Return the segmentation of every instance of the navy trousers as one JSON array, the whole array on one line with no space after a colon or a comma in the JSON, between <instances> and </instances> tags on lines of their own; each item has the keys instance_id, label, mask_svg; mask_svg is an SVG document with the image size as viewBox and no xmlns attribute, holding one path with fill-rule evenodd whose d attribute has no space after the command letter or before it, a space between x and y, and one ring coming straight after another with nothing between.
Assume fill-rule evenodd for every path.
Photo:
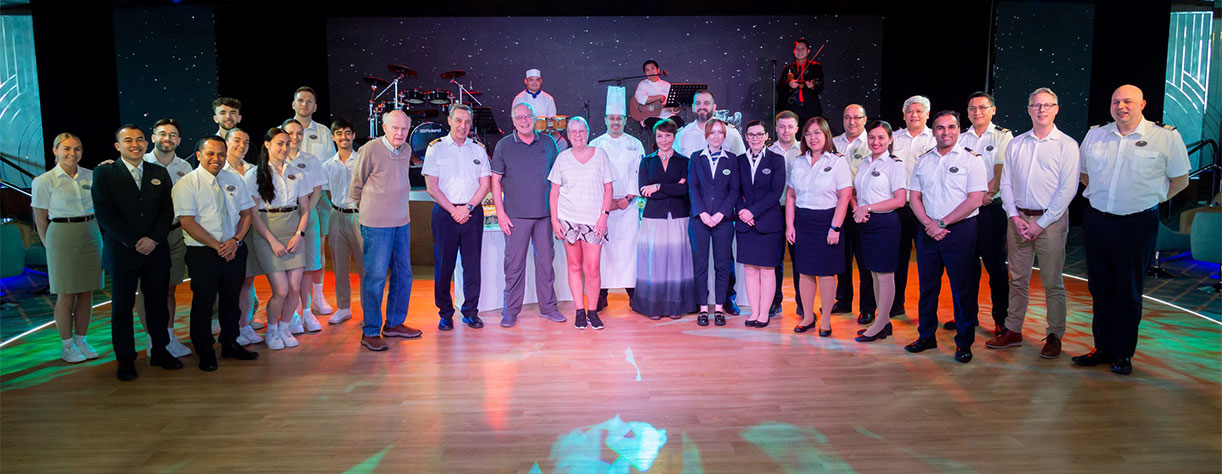
<instances>
[{"instance_id":1,"label":"navy trousers","mask_svg":"<svg viewBox=\"0 0 1222 474\"><path fill-rule=\"evenodd\" d=\"M983 264L983 270L988 272L991 305L992 309L991 315L996 328L1004 327L1008 312L1009 292L1009 277L1006 261L1006 233L1008 226L1008 219L999 197L989 205L980 207L977 218L978 222L976 252ZM980 271L982 267L978 266L973 282L977 287L970 293L979 294Z\"/></svg>"},{"instance_id":2,"label":"navy trousers","mask_svg":"<svg viewBox=\"0 0 1222 474\"><path fill-rule=\"evenodd\" d=\"M432 232L434 241L435 275L435 303L441 318L453 317L455 311L450 289L458 255L462 255L464 300L460 311L464 317L477 316L481 279L480 270L482 241L484 220L482 207L478 206L472 211L469 219L463 224L456 223L448 212L435 203L431 217Z\"/></svg>"},{"instance_id":3,"label":"navy trousers","mask_svg":"<svg viewBox=\"0 0 1222 474\"><path fill-rule=\"evenodd\" d=\"M855 259L859 277L858 291L860 295L859 302L859 308L862 313L874 313L878 307L875 300L871 272L865 268L864 255L859 236L861 226L852 219L852 213L849 211L843 224L841 239L845 240L846 270L837 275L836 296L836 303L846 305L851 311L854 292L852 281L853 258Z\"/></svg>"},{"instance_id":4,"label":"navy trousers","mask_svg":"<svg viewBox=\"0 0 1222 474\"><path fill-rule=\"evenodd\" d=\"M697 216L689 220L689 233L693 256L693 273L695 281L696 301L702 305L709 304L708 265L710 254L710 242L714 268L714 304L726 304L731 273L733 269L732 243L734 236L733 224L725 220L711 228L704 224Z\"/></svg>"},{"instance_id":5,"label":"navy trousers","mask_svg":"<svg viewBox=\"0 0 1222 474\"><path fill-rule=\"evenodd\" d=\"M1106 213L1087 205L1083 220L1087 269L1089 281L1088 286L1093 302L1092 330L1096 349L1114 357L1133 357L1138 339L1138 328L1142 314L1142 296L1145 272L1153 255L1158 226L1157 208L1123 216Z\"/></svg>"},{"instance_id":6,"label":"navy trousers","mask_svg":"<svg viewBox=\"0 0 1222 474\"><path fill-rule=\"evenodd\" d=\"M971 291L979 286L971 281L978 277L980 261L976 255L977 219L973 217L947 226L949 233L940 242L922 233L917 240L917 260L920 291L918 303L919 324L918 329L921 338L933 338L939 325L937 312L943 272L947 275L951 288L955 323L957 331L955 342L957 347L970 347L974 341L974 324L977 320L978 305L976 292Z\"/></svg>"},{"instance_id":7,"label":"navy trousers","mask_svg":"<svg viewBox=\"0 0 1222 474\"><path fill-rule=\"evenodd\" d=\"M894 315L905 314L905 293L909 271L909 267L914 241L923 236L925 232L909 206L905 206L897 210L901 225L899 247L898 264L894 279L895 285L895 294L891 314Z\"/></svg>"}]
</instances>

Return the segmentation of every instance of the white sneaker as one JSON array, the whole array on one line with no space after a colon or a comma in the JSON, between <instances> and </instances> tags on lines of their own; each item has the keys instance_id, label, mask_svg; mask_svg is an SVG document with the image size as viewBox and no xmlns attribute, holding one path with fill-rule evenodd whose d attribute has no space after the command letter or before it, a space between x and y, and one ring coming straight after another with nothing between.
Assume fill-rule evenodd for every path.
<instances>
[{"instance_id":1,"label":"white sneaker","mask_svg":"<svg viewBox=\"0 0 1222 474\"><path fill-rule=\"evenodd\" d=\"M267 347L271 350L280 350L285 348L284 342L282 340L279 336L279 330L275 328L269 328L265 340Z\"/></svg>"},{"instance_id":2,"label":"white sneaker","mask_svg":"<svg viewBox=\"0 0 1222 474\"><path fill-rule=\"evenodd\" d=\"M61 355L61 359L69 363L77 363L84 362L86 358L79 350L71 338L70 340L63 341Z\"/></svg>"},{"instance_id":3,"label":"white sneaker","mask_svg":"<svg viewBox=\"0 0 1222 474\"><path fill-rule=\"evenodd\" d=\"M166 347L167 351L174 357L184 357L192 354L192 350L181 343L174 335L172 329L167 329L169 336L169 342Z\"/></svg>"},{"instance_id":4,"label":"white sneaker","mask_svg":"<svg viewBox=\"0 0 1222 474\"><path fill-rule=\"evenodd\" d=\"M323 284L313 284L313 291L311 299L314 312L319 314L326 315L334 313L336 310L327 302L323 293Z\"/></svg>"},{"instance_id":5,"label":"white sneaker","mask_svg":"<svg viewBox=\"0 0 1222 474\"><path fill-rule=\"evenodd\" d=\"M78 350L85 358L90 360L99 358L99 355L93 347L89 345L85 337L86 336L74 336L74 344Z\"/></svg>"},{"instance_id":6,"label":"white sneaker","mask_svg":"<svg viewBox=\"0 0 1222 474\"><path fill-rule=\"evenodd\" d=\"M297 347L299 344L298 340L294 337L291 330L282 326L279 335L285 348Z\"/></svg>"},{"instance_id":7,"label":"white sneaker","mask_svg":"<svg viewBox=\"0 0 1222 474\"><path fill-rule=\"evenodd\" d=\"M239 334L235 339L235 342L238 344L243 346L251 344L251 343L244 334L240 333Z\"/></svg>"},{"instance_id":8,"label":"white sneaker","mask_svg":"<svg viewBox=\"0 0 1222 474\"><path fill-rule=\"evenodd\" d=\"M300 334L305 332L304 330L302 318L299 313L294 313L293 317L288 325L289 333L294 334Z\"/></svg>"},{"instance_id":9,"label":"white sneaker","mask_svg":"<svg viewBox=\"0 0 1222 474\"><path fill-rule=\"evenodd\" d=\"M306 331L311 332L316 332L321 331L322 327L320 323L310 310L306 310L303 314L303 320L304 326Z\"/></svg>"},{"instance_id":10,"label":"white sneaker","mask_svg":"<svg viewBox=\"0 0 1222 474\"><path fill-rule=\"evenodd\" d=\"M264 339L255 332L253 326L245 326L240 331L240 337L244 337L248 342L245 344L256 344L264 341Z\"/></svg>"},{"instance_id":11,"label":"white sneaker","mask_svg":"<svg viewBox=\"0 0 1222 474\"><path fill-rule=\"evenodd\" d=\"M331 315L329 319L329 324L338 324L344 322L352 317L351 310L349 309L340 309Z\"/></svg>"}]
</instances>

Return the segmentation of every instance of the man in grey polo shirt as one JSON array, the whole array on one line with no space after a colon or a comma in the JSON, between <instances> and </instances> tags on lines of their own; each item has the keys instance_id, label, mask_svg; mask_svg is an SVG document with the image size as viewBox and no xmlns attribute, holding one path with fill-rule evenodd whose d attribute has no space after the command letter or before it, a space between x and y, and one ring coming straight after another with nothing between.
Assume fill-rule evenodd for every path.
<instances>
[{"instance_id":1,"label":"man in grey polo shirt","mask_svg":"<svg viewBox=\"0 0 1222 474\"><path fill-rule=\"evenodd\" d=\"M540 316L556 322L565 322L566 318L558 311L554 285L552 229L550 224L547 194L550 188L547 177L558 152L556 144L548 135L536 133L534 129L534 111L528 103L518 103L510 110L515 133L499 141L492 156L492 195L497 211L497 220L506 240L504 265L505 285L501 327L511 327L516 324L524 296L526 266L529 246L533 241L536 279L535 285Z\"/></svg>"}]
</instances>

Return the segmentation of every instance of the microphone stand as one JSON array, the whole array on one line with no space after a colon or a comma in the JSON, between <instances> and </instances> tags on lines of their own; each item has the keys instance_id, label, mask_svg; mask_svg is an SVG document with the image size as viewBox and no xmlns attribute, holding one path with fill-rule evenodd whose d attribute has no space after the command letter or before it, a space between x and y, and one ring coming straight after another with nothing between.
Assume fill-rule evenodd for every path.
<instances>
[{"instance_id":1,"label":"microphone stand","mask_svg":"<svg viewBox=\"0 0 1222 474\"><path fill-rule=\"evenodd\" d=\"M777 112L776 107L777 100L776 102L777 73L775 68L777 63L777 58L770 58L771 66L771 79L772 101L772 117L776 117Z\"/></svg>"}]
</instances>

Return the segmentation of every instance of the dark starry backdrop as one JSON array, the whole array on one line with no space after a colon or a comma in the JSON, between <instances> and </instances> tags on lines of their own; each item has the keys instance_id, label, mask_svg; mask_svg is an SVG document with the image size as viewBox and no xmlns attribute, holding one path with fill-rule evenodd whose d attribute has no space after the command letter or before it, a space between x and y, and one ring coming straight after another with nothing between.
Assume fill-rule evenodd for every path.
<instances>
[{"instance_id":1,"label":"dark starry backdrop","mask_svg":"<svg viewBox=\"0 0 1222 474\"><path fill-rule=\"evenodd\" d=\"M822 98L825 111L834 116L848 103L857 102L878 111L882 19L870 16L821 16L813 17L527 17L505 18L332 18L328 20L329 74L331 111L358 124L363 135L367 130L369 88L360 78L370 75L390 79L386 64L402 64L419 71L419 78L408 78L401 86L428 90L444 88L456 93L457 88L437 76L444 71L461 68L469 73L460 81L484 93L479 99L492 109L502 130L511 130L508 111L512 98L524 88L523 80L526 69L541 69L544 89L554 97L559 115L587 115L585 104L588 100L594 133L603 133L602 117L605 110L606 85L596 84L601 79L641 74L641 63L651 58L659 62L672 83L707 83L720 109L743 113L743 123L752 119L769 119L773 111L772 58L777 58L777 74L792 59L792 39L804 35L816 50L825 40L828 44L817 59L824 65L825 89ZM640 79L631 79L623 83L630 97Z\"/></svg>"},{"instance_id":2,"label":"dark starry backdrop","mask_svg":"<svg viewBox=\"0 0 1222 474\"><path fill-rule=\"evenodd\" d=\"M996 48L994 75L997 112L994 123L1013 130L1015 136L1031 129L1031 120L1026 110L1028 93L1040 87L1049 87L1057 94L1060 107L1056 121L1058 128L1080 142L1089 127L1086 106L1089 95L1094 9L1093 4L1003 1L998 5ZM966 111L966 102L957 108Z\"/></svg>"},{"instance_id":3,"label":"dark starry backdrop","mask_svg":"<svg viewBox=\"0 0 1222 474\"><path fill-rule=\"evenodd\" d=\"M212 10L210 6L173 5L141 8L115 8L114 16L116 61L121 123L135 123L151 134L150 126L160 118L172 117L180 123L183 139L177 152L180 157L190 154L198 138L215 132L218 126L211 120L210 104L217 92L216 53Z\"/></svg>"}]
</instances>

